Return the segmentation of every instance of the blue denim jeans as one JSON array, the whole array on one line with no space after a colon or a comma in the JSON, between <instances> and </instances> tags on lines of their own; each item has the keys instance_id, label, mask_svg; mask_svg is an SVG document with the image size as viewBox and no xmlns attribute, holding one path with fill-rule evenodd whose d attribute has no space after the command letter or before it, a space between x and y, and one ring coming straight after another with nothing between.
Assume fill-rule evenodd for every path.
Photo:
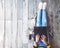
<instances>
[{"instance_id":1,"label":"blue denim jeans","mask_svg":"<svg viewBox=\"0 0 60 48\"><path fill-rule=\"evenodd\" d=\"M43 27L47 26L47 21L46 10L43 10L42 13L42 27Z\"/></svg>"},{"instance_id":2,"label":"blue denim jeans","mask_svg":"<svg viewBox=\"0 0 60 48\"><path fill-rule=\"evenodd\" d=\"M47 19L46 14L46 10L38 10L37 15L37 20L36 18L37 22L36 20L36 26L41 27L43 27L47 26Z\"/></svg>"},{"instance_id":3,"label":"blue denim jeans","mask_svg":"<svg viewBox=\"0 0 60 48\"><path fill-rule=\"evenodd\" d=\"M42 11L40 10L39 9L37 13L37 17L36 21L37 19L36 26L41 26L42 21L41 23L41 17L42 13L41 15Z\"/></svg>"}]
</instances>

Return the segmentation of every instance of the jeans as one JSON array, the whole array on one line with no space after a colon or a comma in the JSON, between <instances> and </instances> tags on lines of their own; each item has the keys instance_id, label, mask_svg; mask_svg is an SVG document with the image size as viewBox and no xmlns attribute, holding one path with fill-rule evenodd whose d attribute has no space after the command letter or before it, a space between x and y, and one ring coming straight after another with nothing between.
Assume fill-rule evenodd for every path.
<instances>
[{"instance_id":1,"label":"jeans","mask_svg":"<svg viewBox=\"0 0 60 48\"><path fill-rule=\"evenodd\" d=\"M47 25L47 21L46 10L38 10L37 14L36 25L36 26L41 27L46 27Z\"/></svg>"}]
</instances>

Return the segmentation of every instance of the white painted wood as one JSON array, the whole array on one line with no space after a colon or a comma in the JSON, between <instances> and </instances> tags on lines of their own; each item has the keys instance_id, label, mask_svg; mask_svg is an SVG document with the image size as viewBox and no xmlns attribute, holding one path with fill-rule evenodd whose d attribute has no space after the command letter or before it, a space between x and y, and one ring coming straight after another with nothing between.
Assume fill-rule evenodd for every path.
<instances>
[{"instance_id":1,"label":"white painted wood","mask_svg":"<svg viewBox=\"0 0 60 48\"><path fill-rule=\"evenodd\" d=\"M17 2L17 16L18 20L23 18L23 9L22 11L23 7L23 0L17 0L18 4Z\"/></svg>"},{"instance_id":2,"label":"white painted wood","mask_svg":"<svg viewBox=\"0 0 60 48\"><path fill-rule=\"evenodd\" d=\"M4 9L4 1L2 1L0 0L0 20L4 20L4 11L3 13Z\"/></svg>"},{"instance_id":3,"label":"white painted wood","mask_svg":"<svg viewBox=\"0 0 60 48\"><path fill-rule=\"evenodd\" d=\"M4 31L4 21L0 21L0 48L3 48L3 43Z\"/></svg>"},{"instance_id":4,"label":"white painted wood","mask_svg":"<svg viewBox=\"0 0 60 48\"><path fill-rule=\"evenodd\" d=\"M13 6L12 4L13 8L12 13L13 13L12 22L12 48L17 48L17 0L13 0Z\"/></svg>"},{"instance_id":5,"label":"white painted wood","mask_svg":"<svg viewBox=\"0 0 60 48\"><path fill-rule=\"evenodd\" d=\"M28 39L27 35L28 29L28 0L24 0L23 3L23 31L22 34L23 32L22 38L23 36L23 43L28 43Z\"/></svg>"},{"instance_id":6,"label":"white painted wood","mask_svg":"<svg viewBox=\"0 0 60 48\"><path fill-rule=\"evenodd\" d=\"M22 32L22 27L23 23L22 25L22 20L18 20L18 32L17 36L18 34L17 38L18 48L22 48L23 41L22 38L23 40L22 35L23 35Z\"/></svg>"},{"instance_id":7,"label":"white painted wood","mask_svg":"<svg viewBox=\"0 0 60 48\"><path fill-rule=\"evenodd\" d=\"M11 21L6 21L5 33L5 48L10 48L11 46Z\"/></svg>"},{"instance_id":8,"label":"white painted wood","mask_svg":"<svg viewBox=\"0 0 60 48\"><path fill-rule=\"evenodd\" d=\"M13 0L6 0L4 1L5 11L5 19L7 20L11 20L11 1Z\"/></svg>"},{"instance_id":9,"label":"white painted wood","mask_svg":"<svg viewBox=\"0 0 60 48\"><path fill-rule=\"evenodd\" d=\"M4 0L0 0L0 48L3 48L3 43L4 31Z\"/></svg>"}]
</instances>

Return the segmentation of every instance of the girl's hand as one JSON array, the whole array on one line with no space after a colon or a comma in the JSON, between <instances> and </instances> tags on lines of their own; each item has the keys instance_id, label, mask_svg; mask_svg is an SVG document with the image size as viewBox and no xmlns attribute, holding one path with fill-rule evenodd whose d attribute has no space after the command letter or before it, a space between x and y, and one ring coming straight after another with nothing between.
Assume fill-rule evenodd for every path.
<instances>
[{"instance_id":1,"label":"girl's hand","mask_svg":"<svg viewBox=\"0 0 60 48\"><path fill-rule=\"evenodd\" d=\"M35 38L37 43L38 42L39 42L40 37L38 33Z\"/></svg>"}]
</instances>

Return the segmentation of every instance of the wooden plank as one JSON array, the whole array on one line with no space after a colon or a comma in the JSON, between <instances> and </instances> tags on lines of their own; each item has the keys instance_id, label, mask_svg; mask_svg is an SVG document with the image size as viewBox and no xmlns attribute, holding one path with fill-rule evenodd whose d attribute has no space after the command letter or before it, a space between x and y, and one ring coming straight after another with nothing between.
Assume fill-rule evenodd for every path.
<instances>
[{"instance_id":1,"label":"wooden plank","mask_svg":"<svg viewBox=\"0 0 60 48\"><path fill-rule=\"evenodd\" d=\"M22 40L23 38L23 43L28 43L28 39L27 35L28 29L28 0L24 0L23 3L23 33L22 31L23 35L22 38L23 36Z\"/></svg>"},{"instance_id":2,"label":"wooden plank","mask_svg":"<svg viewBox=\"0 0 60 48\"><path fill-rule=\"evenodd\" d=\"M11 40L12 42L11 37L11 0L4 0L4 37L3 48L11 48L12 47L11 43L12 45Z\"/></svg>"},{"instance_id":3,"label":"wooden plank","mask_svg":"<svg viewBox=\"0 0 60 48\"><path fill-rule=\"evenodd\" d=\"M18 48L22 48L23 41L21 40L23 39L22 37L23 33L22 35L22 29L23 23L22 25L22 20L18 20L18 33L17 40Z\"/></svg>"},{"instance_id":4,"label":"wooden plank","mask_svg":"<svg viewBox=\"0 0 60 48\"><path fill-rule=\"evenodd\" d=\"M12 0L6 0L4 1L5 13L5 19L7 20L11 20L11 4Z\"/></svg>"},{"instance_id":5,"label":"wooden plank","mask_svg":"<svg viewBox=\"0 0 60 48\"><path fill-rule=\"evenodd\" d=\"M23 0L17 0L18 4L17 2L17 16L18 20L22 20L23 16L23 9L22 11L23 7Z\"/></svg>"},{"instance_id":6,"label":"wooden plank","mask_svg":"<svg viewBox=\"0 0 60 48\"><path fill-rule=\"evenodd\" d=\"M4 30L4 21L0 21L0 48L3 48L3 42Z\"/></svg>"},{"instance_id":7,"label":"wooden plank","mask_svg":"<svg viewBox=\"0 0 60 48\"><path fill-rule=\"evenodd\" d=\"M13 13L12 22L12 48L17 48L17 0L13 0L13 6L12 4L13 8L12 13Z\"/></svg>"},{"instance_id":8,"label":"wooden plank","mask_svg":"<svg viewBox=\"0 0 60 48\"><path fill-rule=\"evenodd\" d=\"M23 44L22 39L22 34L23 36L22 32L23 28L22 29L23 25L23 22L22 24L23 18L23 0L17 0L18 4L17 2L17 21L18 19L17 26L18 24L17 29L17 33L18 31L17 36L17 48L22 48L23 45L21 44Z\"/></svg>"},{"instance_id":9,"label":"wooden plank","mask_svg":"<svg viewBox=\"0 0 60 48\"><path fill-rule=\"evenodd\" d=\"M0 48L3 48L3 43L4 31L4 0L0 0Z\"/></svg>"},{"instance_id":10,"label":"wooden plank","mask_svg":"<svg viewBox=\"0 0 60 48\"><path fill-rule=\"evenodd\" d=\"M11 46L11 21L6 21L6 25L5 34L5 48L10 48Z\"/></svg>"}]
</instances>

